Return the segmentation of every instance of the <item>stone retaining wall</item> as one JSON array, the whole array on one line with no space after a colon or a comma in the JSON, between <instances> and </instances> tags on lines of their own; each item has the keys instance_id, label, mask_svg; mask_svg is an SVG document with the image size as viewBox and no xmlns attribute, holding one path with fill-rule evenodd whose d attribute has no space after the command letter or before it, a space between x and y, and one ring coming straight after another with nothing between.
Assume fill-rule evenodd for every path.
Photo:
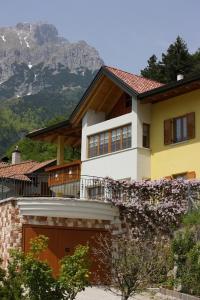
<instances>
[{"instance_id":1,"label":"stone retaining wall","mask_svg":"<svg viewBox=\"0 0 200 300\"><path fill-rule=\"evenodd\" d=\"M160 288L160 294L161 294L168 297L165 299L172 299L189 300L199 300L200 298L195 296L193 296L186 294L178 292L173 290L169 290L164 288ZM168 298L169 297L171 298Z\"/></svg>"}]
</instances>

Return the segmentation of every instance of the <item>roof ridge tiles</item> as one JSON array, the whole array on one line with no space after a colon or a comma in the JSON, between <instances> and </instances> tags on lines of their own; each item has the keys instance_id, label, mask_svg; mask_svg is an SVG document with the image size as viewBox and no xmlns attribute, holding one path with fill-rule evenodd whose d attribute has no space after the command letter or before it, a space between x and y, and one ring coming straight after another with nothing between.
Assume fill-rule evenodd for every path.
<instances>
[{"instance_id":1,"label":"roof ridge tiles","mask_svg":"<svg viewBox=\"0 0 200 300\"><path fill-rule=\"evenodd\" d=\"M149 81L163 85L166 85L163 83L159 82L159 81L148 78L141 75L135 74L136 73L131 73L131 72L120 69L116 67L106 65L102 66L108 69L114 69L114 70L123 72L133 76L135 76L142 79L149 80Z\"/></svg>"}]
</instances>

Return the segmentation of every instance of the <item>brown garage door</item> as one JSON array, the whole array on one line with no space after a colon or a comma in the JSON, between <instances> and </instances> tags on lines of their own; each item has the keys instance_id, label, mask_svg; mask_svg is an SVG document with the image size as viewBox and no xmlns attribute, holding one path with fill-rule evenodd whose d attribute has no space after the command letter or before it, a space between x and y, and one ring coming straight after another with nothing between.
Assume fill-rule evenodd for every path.
<instances>
[{"instance_id":1,"label":"brown garage door","mask_svg":"<svg viewBox=\"0 0 200 300\"><path fill-rule=\"evenodd\" d=\"M39 235L44 235L49 238L48 249L44 251L40 258L47 260L52 267L56 276L59 271L59 260L65 256L73 254L75 247L80 244L85 245L88 243L90 248L91 272L92 273L91 280L96 283L97 274L103 284L105 276L103 269L103 265L100 269L99 267L100 263L97 260L92 253L91 249L97 246L97 239L100 234L104 235L108 234L105 230L95 229L66 228L62 227L40 226L24 225L23 230L23 249L26 253L29 249L30 245L30 240L35 237Z\"/></svg>"}]
</instances>

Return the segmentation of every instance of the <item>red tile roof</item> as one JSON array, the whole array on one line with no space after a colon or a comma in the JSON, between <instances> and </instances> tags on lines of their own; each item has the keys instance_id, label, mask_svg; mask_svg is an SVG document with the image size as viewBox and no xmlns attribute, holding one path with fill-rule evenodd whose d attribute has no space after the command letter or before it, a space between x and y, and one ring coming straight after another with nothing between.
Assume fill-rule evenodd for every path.
<instances>
[{"instance_id":1,"label":"red tile roof","mask_svg":"<svg viewBox=\"0 0 200 300\"><path fill-rule=\"evenodd\" d=\"M127 85L134 90L139 94L143 93L156 88L163 86L164 84L161 83L150 79L145 78L141 76L135 75L128 72L123 71L119 69L107 66L104 67Z\"/></svg>"},{"instance_id":2,"label":"red tile roof","mask_svg":"<svg viewBox=\"0 0 200 300\"><path fill-rule=\"evenodd\" d=\"M9 164L5 162L0 162L0 168L8 166Z\"/></svg>"},{"instance_id":3,"label":"red tile roof","mask_svg":"<svg viewBox=\"0 0 200 300\"><path fill-rule=\"evenodd\" d=\"M25 161L21 163L17 164L0 164L0 177L9 178L13 178L21 180L30 180L27 175L32 173L46 166L55 161L56 160L50 160L43 162L40 163L32 160L28 160L30 161Z\"/></svg>"}]
</instances>

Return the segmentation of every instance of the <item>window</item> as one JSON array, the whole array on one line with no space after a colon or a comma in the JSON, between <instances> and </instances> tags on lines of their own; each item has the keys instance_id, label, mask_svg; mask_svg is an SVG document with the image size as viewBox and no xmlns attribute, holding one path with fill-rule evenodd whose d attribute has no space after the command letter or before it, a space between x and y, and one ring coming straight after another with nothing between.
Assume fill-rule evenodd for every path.
<instances>
[{"instance_id":1,"label":"window","mask_svg":"<svg viewBox=\"0 0 200 300\"><path fill-rule=\"evenodd\" d=\"M172 176L173 179L187 179L187 172L182 173L174 174Z\"/></svg>"},{"instance_id":2,"label":"window","mask_svg":"<svg viewBox=\"0 0 200 300\"><path fill-rule=\"evenodd\" d=\"M108 143L109 139L108 132L103 132L105 133L101 133L100 136L99 149L99 153L100 155L108 153Z\"/></svg>"},{"instance_id":3,"label":"window","mask_svg":"<svg viewBox=\"0 0 200 300\"><path fill-rule=\"evenodd\" d=\"M122 127L114 129L94 135L89 137L88 140L88 156L89 158L105 154L112 152L115 152L124 149L130 148L131 146L131 125L127 125Z\"/></svg>"},{"instance_id":4,"label":"window","mask_svg":"<svg viewBox=\"0 0 200 300\"><path fill-rule=\"evenodd\" d=\"M122 149L130 148L131 146L131 126L126 126L122 128Z\"/></svg>"},{"instance_id":5,"label":"window","mask_svg":"<svg viewBox=\"0 0 200 300\"><path fill-rule=\"evenodd\" d=\"M184 117L175 118L173 121L174 136L173 140L176 144L176 142L180 142L188 139L188 133L187 120L187 116L182 116Z\"/></svg>"},{"instance_id":6,"label":"window","mask_svg":"<svg viewBox=\"0 0 200 300\"><path fill-rule=\"evenodd\" d=\"M176 143L194 138L195 136L195 113L193 112L182 116L171 119L165 120L164 123L164 144L167 145L174 143Z\"/></svg>"},{"instance_id":7,"label":"window","mask_svg":"<svg viewBox=\"0 0 200 300\"><path fill-rule=\"evenodd\" d=\"M150 126L149 124L145 124L144 122L143 127L143 147L148 148L150 147Z\"/></svg>"},{"instance_id":8,"label":"window","mask_svg":"<svg viewBox=\"0 0 200 300\"><path fill-rule=\"evenodd\" d=\"M112 130L111 135L111 152L119 151L121 148L121 128L116 129Z\"/></svg>"},{"instance_id":9,"label":"window","mask_svg":"<svg viewBox=\"0 0 200 300\"><path fill-rule=\"evenodd\" d=\"M92 135L89 139L89 157L93 157L98 155L98 135L94 135L93 137Z\"/></svg>"}]
</instances>

